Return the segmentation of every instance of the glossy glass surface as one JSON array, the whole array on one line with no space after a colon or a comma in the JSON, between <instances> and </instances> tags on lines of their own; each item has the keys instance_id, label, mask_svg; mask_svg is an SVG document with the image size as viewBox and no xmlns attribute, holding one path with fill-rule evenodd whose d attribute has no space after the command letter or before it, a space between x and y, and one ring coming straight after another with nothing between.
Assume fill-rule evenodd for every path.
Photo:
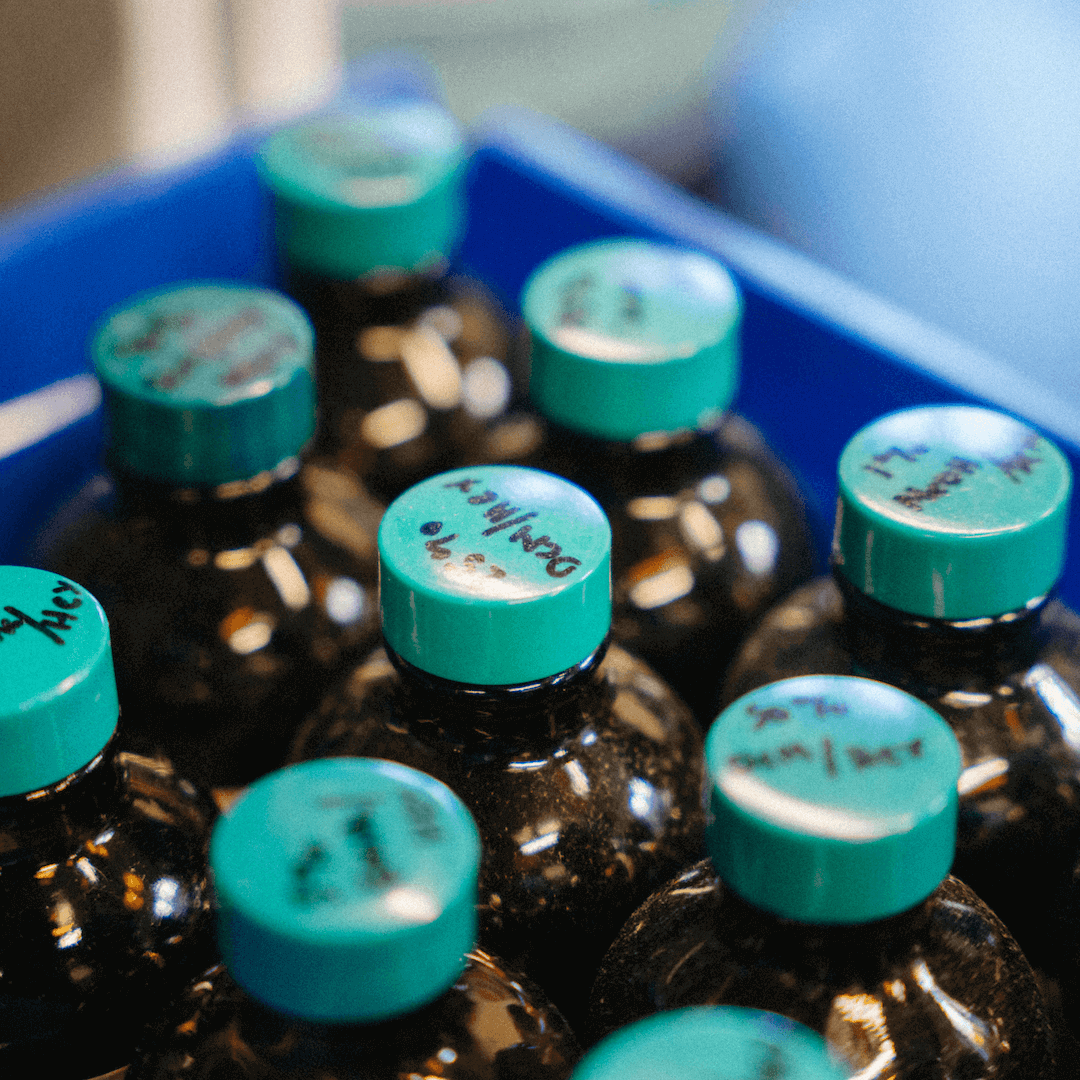
<instances>
[{"instance_id":1,"label":"glossy glass surface","mask_svg":"<svg viewBox=\"0 0 1080 1080\"><path fill-rule=\"evenodd\" d=\"M464 464L517 460L535 445L540 432L534 420L509 416L509 410L523 399L527 383L523 348L512 340L507 319L480 286L466 279L440 273L428 276L389 274L346 283L293 271L287 289L307 310L316 328L316 366L321 415L317 445L361 477L375 495L387 503L422 478Z\"/></svg>"},{"instance_id":2,"label":"glossy glass surface","mask_svg":"<svg viewBox=\"0 0 1080 1080\"><path fill-rule=\"evenodd\" d=\"M759 432L742 418L730 414L716 432L645 435L631 443L605 442L562 428L551 428L542 451L527 462L569 478L593 494L607 513L612 526L613 636L655 668L690 705L703 728L709 726L719 710L720 691L726 666L746 631L771 604L811 576L815 564L803 503L790 476L767 448Z\"/></svg>"},{"instance_id":3,"label":"glossy glass surface","mask_svg":"<svg viewBox=\"0 0 1080 1080\"><path fill-rule=\"evenodd\" d=\"M174 1077L277 1080L395 1080L405 1077L444 1077L448 1080L563 1080L579 1056L576 1040L557 1011L545 1004L541 994L524 978L507 970L499 960L477 949L468 954L468 965L451 989L426 1007L406 1017L371 1025L321 1025L273 1013L243 992L221 966L211 970L186 991L163 1029L128 1073L128 1080L163 1080Z\"/></svg>"},{"instance_id":4,"label":"glossy glass surface","mask_svg":"<svg viewBox=\"0 0 1080 1080\"><path fill-rule=\"evenodd\" d=\"M811 673L863 675L893 684L935 707L951 726L961 747L960 812L956 855L952 869L1005 921L1036 967L1059 968L1061 958L1056 903L1080 836L1080 648L1080 617L1054 599L1012 616L958 623L909 617L867 598L840 579L824 578L800 589L770 613L744 646L732 666L724 695L732 700L756 686L791 676Z\"/></svg>"},{"instance_id":5,"label":"glossy glass surface","mask_svg":"<svg viewBox=\"0 0 1080 1080\"><path fill-rule=\"evenodd\" d=\"M591 973L628 913L658 884L699 857L702 848L704 772L700 735L687 710L645 666L617 646L592 654L579 668L526 687L488 689L437 679L376 651L323 706L300 733L293 759L337 755L362 755L397 760L437 777L461 797L477 821L484 847L479 880L481 943L538 981L574 1025L583 1013Z\"/></svg>"},{"instance_id":6,"label":"glossy glass surface","mask_svg":"<svg viewBox=\"0 0 1080 1080\"><path fill-rule=\"evenodd\" d=\"M138 1030L214 958L206 862L210 827L216 811L211 800L175 774L168 762L115 752L115 738L98 757L71 777L37 792L0 799L0 1028L0 1075L84 1080L128 1063Z\"/></svg>"},{"instance_id":7,"label":"glossy glass surface","mask_svg":"<svg viewBox=\"0 0 1080 1080\"><path fill-rule=\"evenodd\" d=\"M379 513L349 475L312 463L299 475L272 483L265 475L256 482L208 491L180 491L126 477L94 480L54 525L35 554L37 564L69 575L98 597L109 619L126 749L170 757L180 774L211 788L240 786L280 764L300 720L313 707L327 681L367 652L377 639L375 531Z\"/></svg>"},{"instance_id":8,"label":"glossy glass surface","mask_svg":"<svg viewBox=\"0 0 1080 1080\"><path fill-rule=\"evenodd\" d=\"M606 957L593 991L590 1032L595 1038L634 1019L662 1010L695 1004L726 1004L768 1009L790 1017L821 1033L860 1080L1038 1080L1054 1076L1049 1031L1032 971L1012 938L991 911L961 882L948 876L928 899L911 910L882 921L852 926L824 927L790 922L754 909L728 890L703 861L655 894L636 912Z\"/></svg>"}]
</instances>

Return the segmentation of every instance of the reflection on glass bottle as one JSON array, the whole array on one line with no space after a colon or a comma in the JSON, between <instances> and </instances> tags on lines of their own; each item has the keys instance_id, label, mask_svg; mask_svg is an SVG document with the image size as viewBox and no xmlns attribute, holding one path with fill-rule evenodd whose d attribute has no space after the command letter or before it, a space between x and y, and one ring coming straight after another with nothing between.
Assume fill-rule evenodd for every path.
<instances>
[{"instance_id":1,"label":"reflection on glass bottle","mask_svg":"<svg viewBox=\"0 0 1080 1080\"><path fill-rule=\"evenodd\" d=\"M1038 970L1061 971L1056 902L1080 840L1080 710L1080 617L1049 595L1062 571L1071 480L1069 465L1057 448L1022 423L988 410L957 405L906 410L877 420L854 436L841 455L833 575L802 588L768 614L734 661L726 691L727 699L779 678L808 673L862 674L896 685L933 706L953 727L963 754L958 841L953 872L984 898L1011 929Z\"/></svg>"},{"instance_id":2,"label":"reflection on glass bottle","mask_svg":"<svg viewBox=\"0 0 1080 1080\"><path fill-rule=\"evenodd\" d=\"M556 256L537 270L524 288L523 309L532 337L531 394L548 423L546 441L528 462L574 480L598 498L613 526L613 636L653 665L690 704L704 728L715 718L725 668L744 633L766 608L813 573L813 553L802 501L792 481L753 426L728 409L736 393L741 302L734 281L722 267L702 255L643 241L611 240L579 246Z\"/></svg>"},{"instance_id":3,"label":"reflection on glass bottle","mask_svg":"<svg viewBox=\"0 0 1080 1080\"><path fill-rule=\"evenodd\" d=\"M412 769L386 761L336 759L307 763L274 773L250 786L215 830L211 855L219 913L218 930L224 964L205 972L160 1023L128 1075L130 1080L258 1075L266 1080L300 1080L314 1074L339 1080L383 1080L434 1075L454 1080L565 1080L578 1055L577 1043L559 1014L530 983L475 946L477 869L481 853L476 827L461 802L445 786Z\"/></svg>"},{"instance_id":4,"label":"reflection on glass bottle","mask_svg":"<svg viewBox=\"0 0 1080 1080\"><path fill-rule=\"evenodd\" d=\"M3 566L0 572L0 664L0 907L0 1076L46 1075L64 1080L83 1080L127 1065L140 1027L213 958L206 861L210 829L216 810L210 797L176 775L169 761L118 752L118 707L105 614L82 584L39 570Z\"/></svg>"},{"instance_id":5,"label":"reflection on glass bottle","mask_svg":"<svg viewBox=\"0 0 1080 1080\"><path fill-rule=\"evenodd\" d=\"M264 144L259 157L261 174L274 197L278 241L288 290L309 311L318 333L317 365L321 414L318 448L351 468L378 498L389 501L419 479L467 461L485 459L502 444L504 460L517 457L530 442L527 420L508 413L525 392L520 348L513 343L505 317L478 283L449 272L450 260L463 228L465 151L460 130L446 112L430 103L397 101L370 104L311 119L276 134ZM503 433L502 439L487 440L489 424Z\"/></svg>"},{"instance_id":6,"label":"reflection on glass bottle","mask_svg":"<svg viewBox=\"0 0 1080 1080\"><path fill-rule=\"evenodd\" d=\"M691 1005L737 1005L779 1012L821 1033L852 1075L901 1080L954 1080L962 1076L1050 1080L1055 1074L1050 1031L1033 971L1003 924L964 883L947 875L955 839L961 754L950 729L932 708L894 688L859 677L809 676L770 684L737 700L718 717L705 742L713 805L706 838L711 856L663 887L634 913L606 957L593 990L590 1033L597 1036L653 1012Z\"/></svg>"},{"instance_id":7,"label":"reflection on glass bottle","mask_svg":"<svg viewBox=\"0 0 1080 1080\"><path fill-rule=\"evenodd\" d=\"M282 295L238 285L206 283L165 289L138 298L106 316L91 347L108 409L110 478L98 477L51 523L35 553L35 561L87 582L110 615L127 748L170 756L182 772L217 788L237 787L280 763L297 722L313 704L327 679L368 650L377 638L375 540L379 509L350 475L298 458L314 428L311 327L300 310Z\"/></svg>"},{"instance_id":8,"label":"reflection on glass bottle","mask_svg":"<svg viewBox=\"0 0 1080 1080\"><path fill-rule=\"evenodd\" d=\"M580 489L548 474L506 465L451 472L418 484L389 507L380 528L381 603L386 650L375 653L326 699L297 738L294 758L355 754L399 760L440 778L459 794L478 821L485 852L480 874L481 942L539 981L573 1023L583 1011L590 972L626 915L655 886L699 856L703 823L703 771L700 736L687 709L645 665L609 642L609 531L600 507Z\"/></svg>"}]
</instances>

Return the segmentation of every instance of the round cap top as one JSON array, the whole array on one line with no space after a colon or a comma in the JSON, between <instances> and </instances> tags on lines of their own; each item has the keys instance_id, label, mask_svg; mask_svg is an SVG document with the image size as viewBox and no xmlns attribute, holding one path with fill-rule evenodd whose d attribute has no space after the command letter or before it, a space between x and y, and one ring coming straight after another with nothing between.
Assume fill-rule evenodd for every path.
<instances>
[{"instance_id":1,"label":"round cap top","mask_svg":"<svg viewBox=\"0 0 1080 1080\"><path fill-rule=\"evenodd\" d=\"M766 1011L734 1006L685 1008L659 1013L620 1028L592 1048L573 1071L572 1080L683 1080L696 1076L727 1080L759 1080L768 1076L790 1080L841 1080L847 1074L830 1058L825 1040L817 1033L794 1020Z\"/></svg>"},{"instance_id":2,"label":"round cap top","mask_svg":"<svg viewBox=\"0 0 1080 1080\"><path fill-rule=\"evenodd\" d=\"M538 470L509 466L486 466L449 472L423 481L401 495L386 511L379 530L381 608L385 640L398 655L425 672L455 681L490 686L522 684L544 679L580 663L602 643L611 625L610 527L602 510L592 497L570 482Z\"/></svg>"},{"instance_id":3,"label":"round cap top","mask_svg":"<svg viewBox=\"0 0 1080 1080\"><path fill-rule=\"evenodd\" d=\"M476 826L461 801L441 783L404 765L375 759L337 758L306 762L275 772L255 782L216 824L209 856L220 910L219 943L229 972L252 996L278 1011L321 1022L368 1022L406 1014L444 993L463 970L476 933L475 902L480 843Z\"/></svg>"},{"instance_id":4,"label":"round cap top","mask_svg":"<svg viewBox=\"0 0 1080 1080\"><path fill-rule=\"evenodd\" d=\"M313 330L305 314L294 302L276 292L232 283L195 283L169 287L139 296L108 314L93 338L91 349L96 372L104 386L109 418L109 455L114 464L146 478L193 486L213 486L257 476L299 453L314 431Z\"/></svg>"},{"instance_id":5,"label":"round cap top","mask_svg":"<svg viewBox=\"0 0 1080 1080\"><path fill-rule=\"evenodd\" d=\"M429 102L399 100L377 103L316 117L278 132L263 144L258 159L261 175L275 195L279 242L291 264L339 279L353 279L380 269L416 270L447 258L461 235L464 215L463 168L466 155L459 127L444 110Z\"/></svg>"},{"instance_id":6,"label":"round cap top","mask_svg":"<svg viewBox=\"0 0 1080 1080\"><path fill-rule=\"evenodd\" d=\"M107 619L98 601L87 590L63 577L37 569L3 565L0 569L0 744L0 797L21 794L49 786L85 766L103 749L114 732L118 718L118 704Z\"/></svg>"},{"instance_id":7,"label":"round cap top","mask_svg":"<svg viewBox=\"0 0 1080 1080\"><path fill-rule=\"evenodd\" d=\"M853 586L884 604L915 615L952 620L992 617L1019 609L1045 595L1059 578L1064 564L1071 472L1067 458L1051 443L1015 419L987 409L967 406L941 406L910 409L885 416L859 431L846 446L839 461L839 497L832 560Z\"/></svg>"},{"instance_id":8,"label":"round cap top","mask_svg":"<svg viewBox=\"0 0 1080 1080\"><path fill-rule=\"evenodd\" d=\"M716 421L734 398L738 377L738 336L742 305L734 280L720 264L701 254L646 241L618 239L585 244L560 253L539 267L526 283L521 306L532 337L530 392L539 410L553 420L601 438L627 441L645 433L706 426Z\"/></svg>"},{"instance_id":9,"label":"round cap top","mask_svg":"<svg viewBox=\"0 0 1080 1080\"><path fill-rule=\"evenodd\" d=\"M926 898L946 876L954 854L961 754L951 729L935 710L900 690L868 679L834 676L808 676L771 683L740 698L721 713L706 737L706 760L712 787L713 821L706 837L717 874L748 902L779 915L808 923L858 923L883 918L911 907Z\"/></svg>"}]
</instances>

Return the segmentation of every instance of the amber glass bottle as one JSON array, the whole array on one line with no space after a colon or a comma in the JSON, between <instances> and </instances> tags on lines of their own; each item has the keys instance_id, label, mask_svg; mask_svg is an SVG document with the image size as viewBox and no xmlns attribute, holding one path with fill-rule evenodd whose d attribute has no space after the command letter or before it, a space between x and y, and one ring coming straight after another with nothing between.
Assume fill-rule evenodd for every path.
<instances>
[{"instance_id":1,"label":"amber glass bottle","mask_svg":"<svg viewBox=\"0 0 1080 1080\"><path fill-rule=\"evenodd\" d=\"M129 1073L129 1080L196 1078L285 1080L399 1080L403 1077L438 1076L453 1080L565 1080L578 1056L577 1043L559 1014L530 983L476 946L476 877L481 851L475 825L462 804L445 786L412 769L387 761L339 759L306 763L271 774L252 785L215 828L211 857L219 913L218 930L224 964L204 974L172 1009Z\"/></svg>"},{"instance_id":2,"label":"amber glass bottle","mask_svg":"<svg viewBox=\"0 0 1080 1080\"><path fill-rule=\"evenodd\" d=\"M451 271L453 253L463 230L465 151L460 130L448 114L432 103L389 101L313 118L277 133L260 149L260 172L273 195L278 243L286 289L309 311L317 331L320 420L318 447L355 471L377 498L387 502L424 477L470 461L517 458L535 444L539 430L534 420L509 414L526 390L522 347L514 344L506 317L479 284Z\"/></svg>"},{"instance_id":3,"label":"amber glass bottle","mask_svg":"<svg viewBox=\"0 0 1080 1080\"><path fill-rule=\"evenodd\" d=\"M961 1077L1036 1080L1054 1077L1051 1035L1033 971L1003 924L965 884L947 875L955 840L961 755L950 729L932 708L895 688L863 678L810 676L773 683L739 699L722 713L707 736L706 754L712 792L712 817L706 834L711 856L658 891L632 916L606 957L593 990L591 1031L595 1036L653 1012L690 1005L738 1005L775 1011L820 1032L853 1076L907 1080L957 1080Z\"/></svg>"},{"instance_id":4,"label":"amber glass bottle","mask_svg":"<svg viewBox=\"0 0 1080 1080\"><path fill-rule=\"evenodd\" d=\"M485 848L480 874L481 942L536 979L574 1025L583 1011L591 971L625 917L650 890L701 853L704 777L700 735L686 707L645 665L607 640L610 619L609 530L601 509L584 491L547 473L505 465L444 473L413 488L389 506L379 531L381 604L386 649L373 654L323 704L299 735L296 758L351 754L397 759L442 779L463 799L477 821Z\"/></svg>"},{"instance_id":5,"label":"amber glass bottle","mask_svg":"<svg viewBox=\"0 0 1080 1080\"><path fill-rule=\"evenodd\" d=\"M109 477L99 477L47 528L34 560L86 583L109 613L127 749L170 756L182 773L218 789L236 787L280 764L298 723L317 700L327 680L369 650L377 639L375 534L378 510L364 518L365 499L353 479L326 466L302 466L299 455L311 436L315 421L311 325L291 300L269 291L224 282L175 286L137 298L106 316L91 345L95 368L103 383L107 413Z\"/></svg>"},{"instance_id":6,"label":"amber glass bottle","mask_svg":"<svg viewBox=\"0 0 1080 1080\"><path fill-rule=\"evenodd\" d=\"M598 498L612 526L613 636L652 665L691 706L704 729L716 717L725 668L746 631L770 605L813 574L813 550L803 502L790 475L767 447L759 430L730 410L738 380L741 301L733 279L722 266L700 254L640 240L606 240L568 249L537 269L523 290L523 310L532 338L530 390L534 404L548 421L545 443L528 462L569 478Z\"/></svg>"},{"instance_id":7,"label":"amber glass bottle","mask_svg":"<svg viewBox=\"0 0 1080 1080\"><path fill-rule=\"evenodd\" d=\"M169 762L119 752L117 697L105 613L86 589L65 577L21 567L0 567L0 865L0 1076L9 1077L49 1076L63 1080L85 1080L127 1065L140 1027L214 957L207 878L207 851L215 808L210 797L176 776Z\"/></svg>"},{"instance_id":8,"label":"amber glass bottle","mask_svg":"<svg viewBox=\"0 0 1080 1080\"><path fill-rule=\"evenodd\" d=\"M1010 928L1037 968L1061 969L1057 899L1080 840L1080 742L1075 734L1080 717L1080 618L1051 595L1063 567L1071 477L1068 462L1053 444L1015 419L977 407L943 406L907 410L881 418L855 435L841 455L832 576L802 588L768 614L733 663L726 694L729 699L778 678L811 673L861 674L896 685L933 706L953 727L963 754L957 851L952 871L978 892Z\"/></svg>"}]
</instances>

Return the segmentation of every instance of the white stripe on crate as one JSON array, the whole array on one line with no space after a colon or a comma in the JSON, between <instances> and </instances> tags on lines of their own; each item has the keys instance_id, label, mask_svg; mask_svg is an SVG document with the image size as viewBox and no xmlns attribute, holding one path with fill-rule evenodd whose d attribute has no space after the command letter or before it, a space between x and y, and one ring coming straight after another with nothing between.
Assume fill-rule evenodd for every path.
<instances>
[{"instance_id":1,"label":"white stripe on crate","mask_svg":"<svg viewBox=\"0 0 1080 1080\"><path fill-rule=\"evenodd\" d=\"M101 390L96 378L87 373L59 381L0 405L0 460L13 455L43 440L91 414L101 403Z\"/></svg>"}]
</instances>

